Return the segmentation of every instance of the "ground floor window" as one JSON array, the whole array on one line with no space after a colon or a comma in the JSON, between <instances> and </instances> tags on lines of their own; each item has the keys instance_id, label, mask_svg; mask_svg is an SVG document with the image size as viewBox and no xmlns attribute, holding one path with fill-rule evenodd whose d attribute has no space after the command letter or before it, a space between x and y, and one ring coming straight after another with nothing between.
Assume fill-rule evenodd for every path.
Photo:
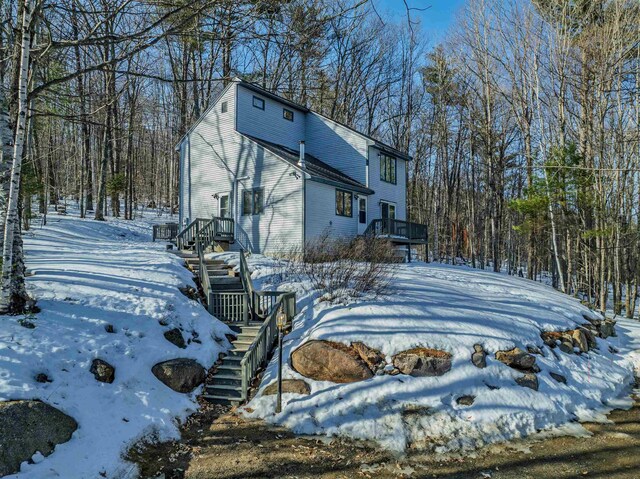
<instances>
[{"instance_id":1,"label":"ground floor window","mask_svg":"<svg viewBox=\"0 0 640 479\"><path fill-rule=\"evenodd\" d=\"M396 219L396 208L395 204L389 202L381 201L381 217L384 219Z\"/></svg>"},{"instance_id":2,"label":"ground floor window","mask_svg":"<svg viewBox=\"0 0 640 479\"><path fill-rule=\"evenodd\" d=\"M246 216L247 215L257 215L262 213L264 209L263 203L264 201L264 197L263 188L255 188L250 190L244 190L242 198L242 214Z\"/></svg>"},{"instance_id":3,"label":"ground floor window","mask_svg":"<svg viewBox=\"0 0 640 479\"><path fill-rule=\"evenodd\" d=\"M341 216L352 217L352 193L347 191L336 189L336 215Z\"/></svg>"}]
</instances>

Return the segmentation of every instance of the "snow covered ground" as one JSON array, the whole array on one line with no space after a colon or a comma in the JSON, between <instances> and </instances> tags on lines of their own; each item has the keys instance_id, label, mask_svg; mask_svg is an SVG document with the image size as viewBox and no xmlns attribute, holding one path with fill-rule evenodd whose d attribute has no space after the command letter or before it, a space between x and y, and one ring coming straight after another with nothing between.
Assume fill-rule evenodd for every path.
<instances>
[{"instance_id":1,"label":"snow covered ground","mask_svg":"<svg viewBox=\"0 0 640 479\"><path fill-rule=\"evenodd\" d=\"M274 414L275 396L261 396L261 390L247 408L245 414L286 426L300 434L338 435L373 440L390 449L402 451L411 446L424 447L439 452L462 450L551 430L578 433L585 430L575 421L605 420L605 414L613 408L630 406L629 394L633 379L633 366L640 366L640 333L640 323L630 320L620 321L616 338L598 339L598 349L584 354L567 354L545 346L540 336L542 331L567 331L587 322L583 316L598 316L577 301L544 285L523 279L468 268L434 264L414 263L402 266L393 282L391 295L373 300L363 300L347 306L318 302L318 295L305 290L304 284L280 284L279 289L298 289L302 310L285 342L283 357L289 358L293 350L309 339L338 341L347 345L358 340L384 353L388 363L394 354L416 347L443 349L453 355L451 371L439 377L375 376L368 380L346 384L310 380L301 376L285 364L283 377L303 379L311 385L311 395L285 394L283 413ZM523 374L494 359L495 352L516 347L526 350L528 345L540 347L544 355L537 355L539 391L519 386L514 380ZM267 282L277 267L264 258L253 257L250 264L258 281ZM486 369L478 369L470 361L474 344L481 344L488 353ZM262 382L262 388L277 379L276 359L270 363ZM458 406L456 399L464 395L476 396L472 406ZM567 384L556 381L549 372L565 375Z\"/></svg>"},{"instance_id":2,"label":"snow covered ground","mask_svg":"<svg viewBox=\"0 0 640 479\"><path fill-rule=\"evenodd\" d=\"M152 375L151 367L158 362L179 357L193 358L208 368L218 354L229 346L225 336L228 327L210 317L202 306L184 296L177 287L194 284L191 275L176 256L166 252L164 243L151 243L151 223L162 221L152 215L137 221L112 220L101 222L52 214L46 227L33 229L25 234L27 268L35 275L28 278L28 289L42 311L30 320L37 327L28 329L18 324L18 317L0 319L0 401L12 399L41 399L73 417L79 425L71 440L58 446L50 456L35 464L23 464L21 472L11 477L30 478L63 478L136 477L135 467L122 459L129 445L143 435L153 434L162 439L178 437L177 423L196 409L195 394L175 393ZM115 381L109 384L96 381L89 370L93 358L100 358L115 366ZM188 339L197 337L201 342L192 342L181 350L162 336L166 330L180 326ZM46 374L53 382L41 384L34 379L40 373ZM110 323L116 333L108 333L104 327Z\"/></svg>"}]
</instances>

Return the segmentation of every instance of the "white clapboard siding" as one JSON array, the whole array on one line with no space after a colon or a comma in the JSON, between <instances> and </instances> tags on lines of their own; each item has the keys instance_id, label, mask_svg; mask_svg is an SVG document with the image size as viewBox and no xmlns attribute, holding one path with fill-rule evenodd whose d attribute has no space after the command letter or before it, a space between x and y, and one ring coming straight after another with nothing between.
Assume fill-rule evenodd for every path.
<instances>
[{"instance_id":1,"label":"white clapboard siding","mask_svg":"<svg viewBox=\"0 0 640 479\"><path fill-rule=\"evenodd\" d=\"M228 110L224 113L215 105L188 135L185 142L188 153L182 162L187 172L182 201L189 218L209 218L218 213L218 199L213 195L223 193L230 193L231 209L236 220L238 243L256 252L267 253L281 252L300 245L302 240L302 179L288 174L294 170L290 165L234 130L234 111L235 97L231 88L217 103L227 100ZM264 212L259 215L242 216L241 201L243 189L264 188Z\"/></svg>"},{"instance_id":2,"label":"white clapboard siding","mask_svg":"<svg viewBox=\"0 0 640 479\"><path fill-rule=\"evenodd\" d=\"M305 189L306 203L305 221L306 225L305 241L312 241L320 236L324 231L328 229L332 237L356 237L358 230L358 221L355 198L353 198L352 205L352 217L348 217L336 215L336 208L335 195L336 187L322 183L307 180ZM355 196L356 193L351 192Z\"/></svg>"},{"instance_id":3,"label":"white clapboard siding","mask_svg":"<svg viewBox=\"0 0 640 479\"><path fill-rule=\"evenodd\" d=\"M283 254L301 246L303 234L302 214L303 216L302 178L291 174L295 169L288 163L244 136L237 134L241 139L240 164L241 175L250 177L241 181L238 190L238 227L251 241L254 251L269 254ZM241 196L243 189L264 188L264 212L259 215L242 216Z\"/></svg>"},{"instance_id":4,"label":"white clapboard siding","mask_svg":"<svg viewBox=\"0 0 640 479\"><path fill-rule=\"evenodd\" d=\"M180 168L180 221L184 224L185 219L191 221L197 217L208 218L217 213L217 203L213 197L214 193L223 191L223 185L229 185L231 175L224 166L224 162L236 153L232 144L227 144L227 138L235 134L235 96L236 84L231 84L192 128L182 141L180 148L181 153ZM223 102L227 102L227 111L223 114L221 110Z\"/></svg>"},{"instance_id":5,"label":"white clapboard siding","mask_svg":"<svg viewBox=\"0 0 640 479\"><path fill-rule=\"evenodd\" d=\"M259 138L279 145L283 145L293 149L298 149L300 140L305 140L305 112L279 102L239 85L237 91L237 123L236 127L238 132ZM265 109L261 110L253 106L253 96L263 99L265 103ZM293 111L294 117L292 122L283 117L283 108Z\"/></svg>"},{"instance_id":6,"label":"white clapboard siding","mask_svg":"<svg viewBox=\"0 0 640 479\"><path fill-rule=\"evenodd\" d=\"M308 112L306 123L306 151L319 159L344 173L363 184L366 182L366 163L368 143L366 139L354 131L325 118L313 112Z\"/></svg>"},{"instance_id":7,"label":"white clapboard siding","mask_svg":"<svg viewBox=\"0 0 640 479\"><path fill-rule=\"evenodd\" d=\"M381 218L381 212L380 201L383 200L396 204L396 219L401 220L406 220L406 161L399 158L396 161L396 184L387 183L380 179L380 150L372 146L369 149L369 186L376 193L369 198L368 209L368 218L372 219Z\"/></svg>"},{"instance_id":8,"label":"white clapboard siding","mask_svg":"<svg viewBox=\"0 0 640 479\"><path fill-rule=\"evenodd\" d=\"M230 208L236 224L237 247L242 246L259 253L276 254L285 253L329 229L333 236L353 237L358 234L357 204L354 197L351 217L336 216L335 187L308 178L304 189L300 172L293 174L295 167L254 142L249 135L297 150L300 140L305 139L306 151L375 191L368 199L367 222L381 217L380 200L396 204L396 219L406 219L406 160L397 159L397 185L380 181L380 165L379 150L367 137L322 116L260 94L238 82L232 82L223 92L221 96L193 126L180 145L180 222L218 215L218 195L230 194ZM264 194L264 212L259 215L242 215L242 190L262 187ZM253 107L253 96L264 99L265 110ZM294 112L294 122L283 119L283 107ZM223 101L227 106L227 112L221 112Z\"/></svg>"}]
</instances>

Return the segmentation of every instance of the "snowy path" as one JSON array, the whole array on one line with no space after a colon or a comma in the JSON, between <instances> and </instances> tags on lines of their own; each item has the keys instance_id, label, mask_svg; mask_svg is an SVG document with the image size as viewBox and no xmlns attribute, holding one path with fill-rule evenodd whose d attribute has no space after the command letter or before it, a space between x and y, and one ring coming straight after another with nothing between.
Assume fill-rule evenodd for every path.
<instances>
[{"instance_id":1,"label":"snowy path","mask_svg":"<svg viewBox=\"0 0 640 479\"><path fill-rule=\"evenodd\" d=\"M441 348L453 355L451 371L439 377L377 376L365 381L348 384L314 381L301 376L286 365L285 377L304 379L312 386L310 396L287 395L288 403L281 414L274 416L274 397L259 396L251 402L249 415L284 425L301 434L341 435L361 439L373 439L390 449L403 450L410 446L424 446L442 452L471 448L528 435L560 426L567 432L582 432L582 427L573 421L601 420L614 407L630 407L628 393L633 376L629 353L640 336L636 330L634 339L622 328L619 337L609 341L598 339L598 349L582 355L561 353L544 346L540 336L542 331L566 331L586 322L584 316L597 317L577 301L544 285L523 279L462 267L416 264L402 266L393 283L393 292L387 297L345 306L316 303L309 306L297 321L285 344L284 357L288 358L293 350L309 339L333 340L348 344L357 340L383 352L389 362L394 354L416 347ZM539 391L519 386L514 380L523 374L493 359L496 351L536 345L545 352L537 357ZM486 368L478 369L469 361L475 344L481 344L489 354ZM276 378L276 364L271 362L262 384L267 385ZM472 406L457 405L456 399L463 395L475 396ZM564 376L568 384L561 383L551 377L550 372ZM255 275L267 277L270 271L266 268ZM621 349L617 354L609 349L610 344ZM424 412L420 414L406 413L415 410Z\"/></svg>"},{"instance_id":2,"label":"snowy path","mask_svg":"<svg viewBox=\"0 0 640 479\"><path fill-rule=\"evenodd\" d=\"M210 317L202 307L179 292L178 286L193 285L191 276L177 257L165 251L163 245L150 242L150 222L96 221L53 215L45 228L32 230L25 235L27 267L34 275L28 278L28 289L43 312L30 320L37 326L34 330L21 327L15 319L3 323L0 332L0 400L38 398L58 408L75 419L80 425L69 442L57 446L53 454L37 464L24 464L18 477L40 478L57 477L68 478L135 477L135 468L121 458L129 445L144 434L154 434L161 438L177 437L176 421L184 418L197 407L194 393L188 395L174 392L156 379L151 372L152 366L161 361L178 357L194 358L207 368L227 345L224 335L228 328ZM116 367L115 381L111 384L97 382L89 371L93 358L101 358ZM190 343L186 349L180 349L163 338L163 332L179 326ZM34 376L44 372L52 383L37 383ZM111 334L104 329L109 323L116 332Z\"/></svg>"}]
</instances>

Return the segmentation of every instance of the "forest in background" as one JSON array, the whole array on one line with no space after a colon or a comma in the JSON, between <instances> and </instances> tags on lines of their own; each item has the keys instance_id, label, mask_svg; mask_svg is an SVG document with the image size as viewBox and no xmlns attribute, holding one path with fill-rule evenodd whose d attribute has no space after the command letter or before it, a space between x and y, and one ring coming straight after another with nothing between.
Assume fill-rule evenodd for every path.
<instances>
[{"instance_id":1,"label":"forest in background","mask_svg":"<svg viewBox=\"0 0 640 479\"><path fill-rule=\"evenodd\" d=\"M538 279L550 275L554 286L601 309L612 307L617 314L634 315L640 272L640 3L634 0L469 0L442 41L434 45L420 27L413 2L403 2L407 15L394 20L373 0L3 0L0 15L0 133L3 148L0 162L3 296L0 310L18 312L25 306L20 234L53 203L78 200L82 214L99 220L114 216L132 219L138 207L151 206L170 212L177 208L178 160L174 145L230 78L241 77L378 138L413 156L408 178L410 220L428 224L430 260L463 263Z\"/></svg>"}]
</instances>

